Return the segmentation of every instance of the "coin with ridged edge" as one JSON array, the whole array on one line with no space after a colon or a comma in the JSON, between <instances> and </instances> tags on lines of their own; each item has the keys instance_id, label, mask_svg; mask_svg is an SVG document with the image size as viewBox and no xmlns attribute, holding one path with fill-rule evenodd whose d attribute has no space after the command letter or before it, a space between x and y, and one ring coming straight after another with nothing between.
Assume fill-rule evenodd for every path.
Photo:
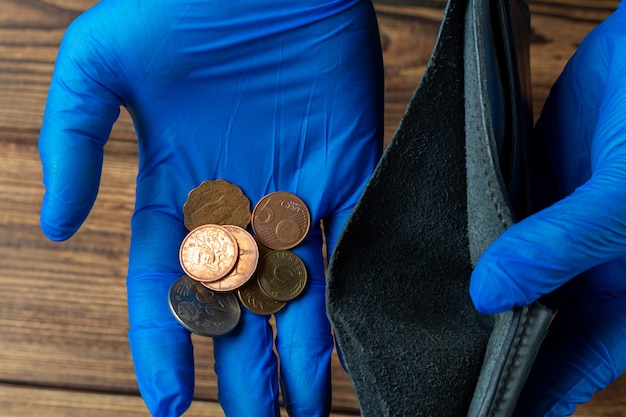
<instances>
[{"instance_id":1,"label":"coin with ridged edge","mask_svg":"<svg viewBox=\"0 0 626 417\"><path fill-rule=\"evenodd\" d=\"M255 276L237 291L238 296L243 306L254 313L261 315L270 315L282 309L286 305L286 301L279 301L269 298L261 289L258 281Z\"/></svg>"},{"instance_id":2,"label":"coin with ridged edge","mask_svg":"<svg viewBox=\"0 0 626 417\"><path fill-rule=\"evenodd\" d=\"M244 285L254 274L258 264L259 258L259 249L256 241L249 232L238 226L232 225L223 225L223 227L231 233L235 238L238 244L239 254L237 261L233 269L224 277L218 280L210 282L201 282L204 286L212 290L221 292L228 291L232 291Z\"/></svg>"},{"instance_id":3,"label":"coin with ridged edge","mask_svg":"<svg viewBox=\"0 0 626 417\"><path fill-rule=\"evenodd\" d=\"M237 261L239 253L238 245L234 236L225 228L219 225L210 224L197 227L187 234L180 247L179 258L181 266L186 274L193 279L200 281L215 281L224 277L233 269Z\"/></svg>"},{"instance_id":4,"label":"coin with ridged edge","mask_svg":"<svg viewBox=\"0 0 626 417\"><path fill-rule=\"evenodd\" d=\"M215 292L205 287L199 282L194 280L187 276L181 276L171 287L169 293L169 305L174 316L180 324L188 330L202 336L217 336L225 334L235 328L241 318L241 308L234 293L221 293Z\"/></svg>"},{"instance_id":5,"label":"coin with ridged edge","mask_svg":"<svg viewBox=\"0 0 626 417\"><path fill-rule=\"evenodd\" d=\"M240 187L223 179L218 180L208 180L201 183L200 185L189 192L187 200L183 206L184 223L188 230L192 230L199 226L206 224L214 224L223 225L227 224L236 225L245 229L251 220L250 201L243 191Z\"/></svg>"},{"instance_id":6,"label":"coin with ridged edge","mask_svg":"<svg viewBox=\"0 0 626 417\"><path fill-rule=\"evenodd\" d=\"M256 204L252 212L251 223L254 232L261 243L271 249L280 250L290 249L298 245L306 236L309 230L311 222L310 212L304 201L292 193L282 191L278 191L266 195Z\"/></svg>"},{"instance_id":7,"label":"coin with ridged edge","mask_svg":"<svg viewBox=\"0 0 626 417\"><path fill-rule=\"evenodd\" d=\"M307 281L307 271L304 262L293 252L286 250L278 250L268 253L262 260L257 272L260 289L269 297L278 301L288 301L293 299L302 293Z\"/></svg>"}]
</instances>

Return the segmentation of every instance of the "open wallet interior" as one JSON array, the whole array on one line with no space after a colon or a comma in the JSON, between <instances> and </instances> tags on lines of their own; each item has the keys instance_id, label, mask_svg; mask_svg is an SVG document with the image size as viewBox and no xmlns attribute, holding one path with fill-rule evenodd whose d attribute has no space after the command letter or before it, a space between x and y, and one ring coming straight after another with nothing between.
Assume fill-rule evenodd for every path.
<instances>
[{"instance_id":1,"label":"open wallet interior","mask_svg":"<svg viewBox=\"0 0 626 417\"><path fill-rule=\"evenodd\" d=\"M494 315L479 314L474 307L468 293L471 270L486 247L509 227L532 212L530 185L532 172L528 158L532 132L532 120L529 63L530 12L523 0L449 0L429 63L390 142L348 222L330 260L327 299L328 313L363 416L500 417L512 415L524 382L548 328L553 312L538 303Z\"/></svg>"}]
</instances>

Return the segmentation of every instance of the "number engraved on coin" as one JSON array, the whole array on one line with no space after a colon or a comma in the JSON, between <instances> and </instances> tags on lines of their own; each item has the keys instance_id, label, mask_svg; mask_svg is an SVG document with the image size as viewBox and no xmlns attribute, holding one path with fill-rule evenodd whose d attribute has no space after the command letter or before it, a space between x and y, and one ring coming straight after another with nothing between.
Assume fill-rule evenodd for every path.
<instances>
[{"instance_id":1,"label":"number engraved on coin","mask_svg":"<svg viewBox=\"0 0 626 417\"><path fill-rule=\"evenodd\" d=\"M223 225L236 239L239 249L239 255L235 267L224 277L216 281L208 282L201 282L204 286L212 290L221 292L234 290L240 287L248 281L253 275L257 267L259 259L259 250L255 239L245 230L239 226L231 225Z\"/></svg>"},{"instance_id":2,"label":"number engraved on coin","mask_svg":"<svg viewBox=\"0 0 626 417\"><path fill-rule=\"evenodd\" d=\"M270 315L282 309L286 305L286 301L278 301L270 298L265 294L263 292L260 287L256 275L244 285L237 290L238 296L241 302L246 308L254 313L261 315Z\"/></svg>"},{"instance_id":3,"label":"number engraved on coin","mask_svg":"<svg viewBox=\"0 0 626 417\"><path fill-rule=\"evenodd\" d=\"M260 242L269 248L280 250L291 249L300 243L306 236L309 230L311 221L310 213L305 203L298 197L291 193L279 191L266 195L258 202L253 211L251 221L253 229Z\"/></svg>"},{"instance_id":4,"label":"number engraved on coin","mask_svg":"<svg viewBox=\"0 0 626 417\"><path fill-rule=\"evenodd\" d=\"M270 253L263 258L258 270L258 275L259 285L262 291L270 298L280 301L288 301L294 299L303 291L307 281L307 273L306 268L302 260L295 253L285 250L277 250Z\"/></svg>"},{"instance_id":5,"label":"number engraved on coin","mask_svg":"<svg viewBox=\"0 0 626 417\"><path fill-rule=\"evenodd\" d=\"M172 312L179 323L190 331L202 336L216 336L224 334L232 330L238 324L241 314L241 309L236 296L232 293L220 293L214 292L187 276L182 276L171 286L169 293L169 304Z\"/></svg>"},{"instance_id":6,"label":"number engraved on coin","mask_svg":"<svg viewBox=\"0 0 626 417\"><path fill-rule=\"evenodd\" d=\"M199 281L214 281L224 277L232 270L236 263L239 252L237 242L231 233L222 226L211 224L200 226L192 230L184 239L181 245L179 255L180 263L185 273L190 277Z\"/></svg>"},{"instance_id":7,"label":"number engraved on coin","mask_svg":"<svg viewBox=\"0 0 626 417\"><path fill-rule=\"evenodd\" d=\"M189 192L187 200L183 207L184 223L188 230L192 230L201 225L208 224L214 224L223 225L228 224L240 226L245 229L249 223L251 218L250 205L250 201L245 195L240 187L225 180L222 179L218 180L208 180L203 182L197 187Z\"/></svg>"}]
</instances>

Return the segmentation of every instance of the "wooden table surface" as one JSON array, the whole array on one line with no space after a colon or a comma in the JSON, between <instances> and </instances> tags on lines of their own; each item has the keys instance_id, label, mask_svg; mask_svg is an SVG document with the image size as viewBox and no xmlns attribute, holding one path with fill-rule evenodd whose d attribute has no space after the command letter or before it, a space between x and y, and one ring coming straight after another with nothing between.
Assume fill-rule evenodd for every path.
<instances>
[{"instance_id":1,"label":"wooden table surface","mask_svg":"<svg viewBox=\"0 0 626 417\"><path fill-rule=\"evenodd\" d=\"M66 26L82 11L93 4L94 0L0 0L0 281L0 417L49 416L148 416L147 410L138 396L126 336L128 330L125 285L130 217L133 205L137 153L133 129L129 118L124 112L116 124L106 148L105 162L100 193L91 215L79 232L69 241L58 243L47 241L38 228L38 214L43 192L37 142L47 91L59 42ZM376 3L385 55L386 81L386 140L390 139L427 62L440 22L443 1L423 1L424 6L404 6L385 1ZM534 107L537 115L550 86L583 36L614 9L618 0L535 0L529 2L532 14L533 43L531 48ZM223 416L215 402L216 391L210 338L194 338L197 372L196 400L187 416ZM579 417L626 415L625 382L620 380L576 411ZM358 414L355 399L348 379L335 360L334 416Z\"/></svg>"}]
</instances>

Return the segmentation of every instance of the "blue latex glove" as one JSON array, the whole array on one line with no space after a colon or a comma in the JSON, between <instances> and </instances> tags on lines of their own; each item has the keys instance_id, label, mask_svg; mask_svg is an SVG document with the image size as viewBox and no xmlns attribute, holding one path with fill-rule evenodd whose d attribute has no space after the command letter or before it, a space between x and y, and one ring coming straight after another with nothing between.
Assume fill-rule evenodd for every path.
<instances>
[{"instance_id":1,"label":"blue latex glove","mask_svg":"<svg viewBox=\"0 0 626 417\"><path fill-rule=\"evenodd\" d=\"M346 220L378 160L382 145L382 61L376 17L370 1L340 0L251 0L218 2L183 0L104 0L83 14L69 27L60 48L50 89L39 144L46 190L41 215L41 229L52 241L70 238L87 217L97 195L103 160L103 148L122 105L131 113L138 137L139 161L127 283L130 327L129 338L139 388L153 416L179 416L190 406L194 386L194 367L190 335L174 318L167 305L170 285L183 274L178 261L178 249L185 234L182 209L189 191L205 180L224 179L240 186L254 205L266 193L280 190L294 193L304 200L312 214L311 232L295 251L306 263L310 279L306 291L276 315L283 398L294 416L328 416L330 400L330 356L334 345L325 311L321 219L331 251ZM246 311L234 332L213 339L220 402L228 416L278 416L278 363L272 351L273 337L267 318Z\"/></svg>"},{"instance_id":2,"label":"blue latex glove","mask_svg":"<svg viewBox=\"0 0 626 417\"><path fill-rule=\"evenodd\" d=\"M518 406L518 415L526 417L570 415L577 404L588 401L594 393L614 381L626 368L626 4L622 1L616 11L586 37L554 86L537 125L537 133L546 145L554 170L556 186L555 203L507 230L484 254L473 272L470 291L477 308L484 313L495 313L540 300L558 312L532 371Z\"/></svg>"}]
</instances>

